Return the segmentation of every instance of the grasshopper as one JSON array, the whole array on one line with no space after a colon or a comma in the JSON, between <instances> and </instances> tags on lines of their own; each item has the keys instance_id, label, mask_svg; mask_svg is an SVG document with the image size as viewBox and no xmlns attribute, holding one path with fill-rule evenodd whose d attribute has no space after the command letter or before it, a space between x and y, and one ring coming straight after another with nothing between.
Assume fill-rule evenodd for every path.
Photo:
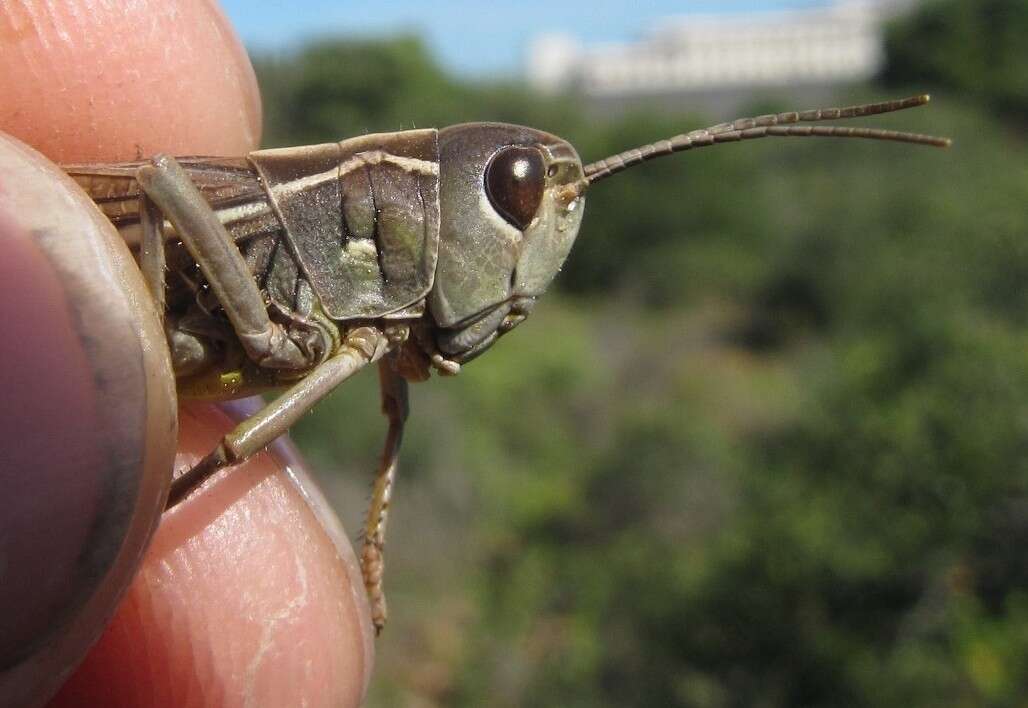
<instances>
[{"instance_id":1,"label":"grasshopper","mask_svg":"<svg viewBox=\"0 0 1028 708\"><path fill-rule=\"evenodd\" d=\"M427 380L432 370L451 376L527 318L567 258L581 224L585 191L597 182L649 159L699 147L765 137L834 137L878 139L945 147L948 139L888 130L800 124L886 113L927 104L927 95L887 102L745 118L678 135L585 165L569 142L537 129L497 123L471 123L442 128L366 135L323 145L254 151L244 157L156 157L140 163L64 165L131 245L162 319L180 396L223 401L283 387L284 393L226 435L212 452L173 481L166 508L175 506L217 470L238 463L266 447L337 386L364 367L377 363L387 434L364 527L361 566L377 631L385 625L387 610L382 585L386 523L408 407L407 382Z\"/></svg>"}]
</instances>

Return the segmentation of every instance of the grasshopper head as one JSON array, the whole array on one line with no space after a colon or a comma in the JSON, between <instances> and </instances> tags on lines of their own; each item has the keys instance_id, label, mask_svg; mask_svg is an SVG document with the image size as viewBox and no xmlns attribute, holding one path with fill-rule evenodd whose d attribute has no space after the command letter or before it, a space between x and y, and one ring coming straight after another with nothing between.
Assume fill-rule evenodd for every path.
<instances>
[{"instance_id":1,"label":"grasshopper head","mask_svg":"<svg viewBox=\"0 0 1028 708\"><path fill-rule=\"evenodd\" d=\"M838 108L816 109L737 119L630 149L584 166L570 143L547 133L513 125L481 123L458 125L440 131L440 247L434 287L429 296L429 311L437 326L436 345L446 358L460 364L482 352L498 337L522 321L560 269L577 234L583 213L584 191L592 184L654 158L701 147L768 137L814 137L863 138L944 147L951 143L947 138L875 128L799 125L894 112L927 104L930 97L921 95L897 100Z\"/></svg>"},{"instance_id":2,"label":"grasshopper head","mask_svg":"<svg viewBox=\"0 0 1028 708\"><path fill-rule=\"evenodd\" d=\"M473 122L440 130L440 247L434 285L429 297L429 308L437 329L436 344L443 355L456 362L467 362L524 319L560 269L571 248L580 226L584 199L574 185L584 184L582 163L571 144L545 132L519 126Z\"/></svg>"}]
</instances>

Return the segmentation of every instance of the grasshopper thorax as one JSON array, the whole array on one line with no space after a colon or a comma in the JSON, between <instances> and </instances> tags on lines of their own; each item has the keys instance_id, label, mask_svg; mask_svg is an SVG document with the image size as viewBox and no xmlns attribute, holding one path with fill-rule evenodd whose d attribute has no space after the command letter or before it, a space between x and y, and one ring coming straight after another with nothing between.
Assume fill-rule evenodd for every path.
<instances>
[{"instance_id":1,"label":"grasshopper thorax","mask_svg":"<svg viewBox=\"0 0 1028 708\"><path fill-rule=\"evenodd\" d=\"M490 123L472 123L449 127L439 131L440 221L439 253L434 285L429 297L429 310L437 328L436 343L442 353L451 360L464 363L482 352L498 337L521 322L556 275L570 251L581 222L584 198L571 187L583 181L583 167L577 153L569 143L548 133L519 126Z\"/></svg>"}]
</instances>

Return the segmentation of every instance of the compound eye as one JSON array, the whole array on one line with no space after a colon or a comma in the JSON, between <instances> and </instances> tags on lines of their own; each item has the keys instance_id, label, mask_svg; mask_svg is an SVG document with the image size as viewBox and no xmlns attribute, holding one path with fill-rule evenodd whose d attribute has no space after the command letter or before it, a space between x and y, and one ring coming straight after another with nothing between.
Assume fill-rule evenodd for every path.
<instances>
[{"instance_id":1,"label":"compound eye","mask_svg":"<svg viewBox=\"0 0 1028 708\"><path fill-rule=\"evenodd\" d=\"M526 229L536 215L544 193L545 171L543 157L537 148L512 146L501 149L492 157L485 171L485 185L487 194L492 205L505 219L520 230Z\"/></svg>"}]
</instances>

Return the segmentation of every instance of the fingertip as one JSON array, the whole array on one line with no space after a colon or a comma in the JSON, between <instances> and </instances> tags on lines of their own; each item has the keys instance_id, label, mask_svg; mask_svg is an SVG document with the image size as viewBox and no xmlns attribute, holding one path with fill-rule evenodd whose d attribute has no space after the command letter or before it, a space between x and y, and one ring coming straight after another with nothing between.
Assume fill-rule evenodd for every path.
<instances>
[{"instance_id":1,"label":"fingertip","mask_svg":"<svg viewBox=\"0 0 1028 708\"><path fill-rule=\"evenodd\" d=\"M170 365L155 311L147 305L144 284L123 242L71 180L32 149L0 134L0 284L5 290L0 306L4 335L0 340L0 390L4 390L4 405L0 407L0 564L5 565L0 596L0 705L33 705L51 693L99 635L135 571L161 511L175 442L175 398Z\"/></svg>"},{"instance_id":2,"label":"fingertip","mask_svg":"<svg viewBox=\"0 0 1028 708\"><path fill-rule=\"evenodd\" d=\"M363 698L373 658L370 623L362 586L308 501L310 496L297 489L274 456L265 452L219 476L165 516L141 569L107 632L60 694L56 706L274 705L357 706ZM223 413L209 406L188 406L180 419L180 467L200 459L234 423Z\"/></svg>"},{"instance_id":3,"label":"fingertip","mask_svg":"<svg viewBox=\"0 0 1028 708\"><path fill-rule=\"evenodd\" d=\"M36 147L55 161L64 163L130 160L162 151L177 154L240 155L256 148L261 128L260 99L253 70L242 44L214 0L140 0L128 4L78 0L57 3L38 0L0 4L0 97L0 128Z\"/></svg>"}]
</instances>

